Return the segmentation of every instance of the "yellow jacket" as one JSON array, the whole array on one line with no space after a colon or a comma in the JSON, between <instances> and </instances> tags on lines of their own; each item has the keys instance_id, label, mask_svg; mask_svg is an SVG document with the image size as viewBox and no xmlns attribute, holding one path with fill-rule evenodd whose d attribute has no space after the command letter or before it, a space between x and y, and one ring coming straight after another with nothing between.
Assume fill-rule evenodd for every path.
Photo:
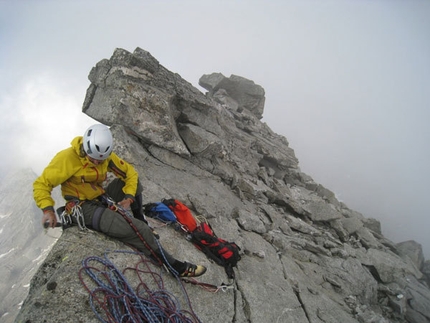
<instances>
[{"instance_id":1,"label":"yellow jacket","mask_svg":"<svg viewBox=\"0 0 430 323\"><path fill-rule=\"evenodd\" d=\"M108 172L113 172L116 176L121 178L125 183L123 190L126 196L134 199L136 193L138 180L138 174L132 165L119 158L114 152L108 158L98 165L96 165L89 161L82 149L82 143L83 137L80 136L73 139L70 147L57 153L41 175L36 180L33 185L33 194L37 206L42 209L52 208L55 203L51 196L52 189L60 184L63 197L70 197L77 198L81 200L91 200L96 198L105 192L101 184L106 180Z\"/></svg>"}]
</instances>

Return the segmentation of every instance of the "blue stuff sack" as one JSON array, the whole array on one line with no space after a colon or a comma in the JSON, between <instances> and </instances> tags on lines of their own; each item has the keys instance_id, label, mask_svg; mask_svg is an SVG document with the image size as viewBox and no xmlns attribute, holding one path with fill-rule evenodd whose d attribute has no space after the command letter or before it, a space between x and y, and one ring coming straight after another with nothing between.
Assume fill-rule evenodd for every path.
<instances>
[{"instance_id":1,"label":"blue stuff sack","mask_svg":"<svg viewBox=\"0 0 430 323\"><path fill-rule=\"evenodd\" d=\"M155 202L157 203L149 203L144 205L144 211L145 215L152 218L157 219L165 223L176 223L177 219L175 215L170 209L169 207L164 204L160 202Z\"/></svg>"}]
</instances>

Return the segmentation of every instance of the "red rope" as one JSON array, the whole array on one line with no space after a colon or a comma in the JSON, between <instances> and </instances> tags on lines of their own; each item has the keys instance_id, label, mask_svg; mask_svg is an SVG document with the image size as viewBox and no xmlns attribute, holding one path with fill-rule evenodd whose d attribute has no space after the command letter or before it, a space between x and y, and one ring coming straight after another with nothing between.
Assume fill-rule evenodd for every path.
<instances>
[{"instance_id":1,"label":"red rope","mask_svg":"<svg viewBox=\"0 0 430 323\"><path fill-rule=\"evenodd\" d=\"M151 253L154 257L154 259L158 261L159 265L162 266L163 264L162 260L160 258L149 245L144 238L132 221L131 218L115 205L108 206L111 210L115 211L122 216L131 227L142 242L145 246Z\"/></svg>"}]
</instances>

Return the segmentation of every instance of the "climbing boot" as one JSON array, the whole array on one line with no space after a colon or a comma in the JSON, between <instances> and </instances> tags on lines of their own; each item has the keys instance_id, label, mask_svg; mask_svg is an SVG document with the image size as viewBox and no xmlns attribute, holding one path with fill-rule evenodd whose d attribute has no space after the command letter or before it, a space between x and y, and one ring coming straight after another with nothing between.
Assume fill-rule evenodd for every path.
<instances>
[{"instance_id":1,"label":"climbing boot","mask_svg":"<svg viewBox=\"0 0 430 323\"><path fill-rule=\"evenodd\" d=\"M183 277L197 277L202 275L206 272L207 268L201 265L196 265L186 262L185 263L185 270L178 276Z\"/></svg>"}]
</instances>

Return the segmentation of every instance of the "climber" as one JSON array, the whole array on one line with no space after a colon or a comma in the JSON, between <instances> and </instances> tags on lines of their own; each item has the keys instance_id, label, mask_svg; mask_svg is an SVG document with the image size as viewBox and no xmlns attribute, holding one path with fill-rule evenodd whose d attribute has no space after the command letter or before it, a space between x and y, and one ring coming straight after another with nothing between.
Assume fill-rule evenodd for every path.
<instances>
[{"instance_id":1,"label":"climber","mask_svg":"<svg viewBox=\"0 0 430 323\"><path fill-rule=\"evenodd\" d=\"M134 167L113 152L113 141L112 134L109 128L101 124L95 124L86 130L83 137L79 136L73 139L70 147L57 153L43 172L35 181L33 185L34 198L37 206L43 211L42 224L54 228L57 224L57 218L54 211L54 201L51 195L52 189L60 184L63 197L66 201L66 211L79 206L82 225L105 234L130 245L152 258L156 258L165 264L171 272L181 277L196 277L206 273L206 267L177 260L161 247L143 216L141 191L142 187L139 181L138 174ZM134 216L127 218L110 208L103 202L108 196L115 201L117 206L125 210L131 210ZM105 190L102 185L107 178L107 172L112 172L116 177ZM77 222L77 216L72 221Z\"/></svg>"}]
</instances>

